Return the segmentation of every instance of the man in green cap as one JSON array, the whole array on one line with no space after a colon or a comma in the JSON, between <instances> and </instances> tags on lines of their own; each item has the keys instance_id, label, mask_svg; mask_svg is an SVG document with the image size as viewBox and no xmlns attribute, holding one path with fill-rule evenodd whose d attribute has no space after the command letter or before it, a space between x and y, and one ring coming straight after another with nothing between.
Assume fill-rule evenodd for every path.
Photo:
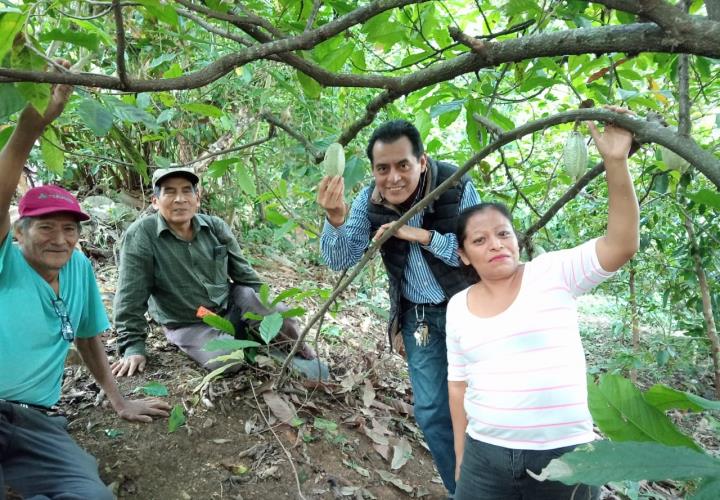
<instances>
[{"instance_id":1,"label":"man in green cap","mask_svg":"<svg viewBox=\"0 0 720 500\"><path fill-rule=\"evenodd\" d=\"M197 186L199 178L191 168L157 169L152 178L153 188L152 204L158 213L137 220L126 230L121 249L118 286L114 304L114 320L118 335L118 347L121 358L112 365L113 375L124 376L144 371L146 363L145 334L146 327L145 312L161 325L166 338L208 370L220 366L212 359L229 352L219 351L209 352L202 349L211 340L230 337L205 324L196 314L200 306L229 319L236 326L236 333L241 335L248 325L242 319L245 311L263 315L273 312L263 307L256 293L262 282L243 256L238 241L227 224L221 218L198 213L200 202ZM298 322L293 318L285 318L279 334L287 340L296 340L299 333ZM317 356L310 346L304 345L299 354L306 359L313 359Z\"/></svg>"}]
</instances>

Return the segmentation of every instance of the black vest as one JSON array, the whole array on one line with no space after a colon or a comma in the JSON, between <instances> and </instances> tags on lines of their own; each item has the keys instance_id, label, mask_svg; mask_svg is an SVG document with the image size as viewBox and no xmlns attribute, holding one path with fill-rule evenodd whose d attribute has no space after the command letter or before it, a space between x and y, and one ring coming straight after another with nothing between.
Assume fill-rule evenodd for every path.
<instances>
[{"instance_id":1,"label":"black vest","mask_svg":"<svg viewBox=\"0 0 720 500\"><path fill-rule=\"evenodd\" d=\"M380 252L387 271L390 287L389 293L391 304L389 332L391 338L399 329L399 320L401 313L401 284L405 267L409 253L409 242L392 237L381 246ZM422 228L442 234L454 233L461 199L466 185L471 180L465 174L458 182L443 193L424 210ZM459 267L450 267L430 252L421 248L421 252L431 271L443 290L447 299L472 284ZM403 214L391 208L368 200L368 216L373 234L382 225L399 219ZM431 184L428 190L418 194L417 202L421 199L425 193L431 191L457 171L456 167L444 162L437 162L428 157L428 171L425 176L429 173ZM374 182L370 185L369 196L371 197L375 186Z\"/></svg>"}]
</instances>

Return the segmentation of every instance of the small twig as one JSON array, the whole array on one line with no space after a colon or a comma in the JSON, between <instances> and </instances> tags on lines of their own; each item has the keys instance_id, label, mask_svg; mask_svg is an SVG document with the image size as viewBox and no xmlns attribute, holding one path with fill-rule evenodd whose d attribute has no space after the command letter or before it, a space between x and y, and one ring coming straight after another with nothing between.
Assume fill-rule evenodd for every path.
<instances>
[{"instance_id":1,"label":"small twig","mask_svg":"<svg viewBox=\"0 0 720 500\"><path fill-rule=\"evenodd\" d=\"M324 0L313 0L313 9L310 15L307 20L305 31L312 29L312 27L318 14Z\"/></svg>"},{"instance_id":2,"label":"small twig","mask_svg":"<svg viewBox=\"0 0 720 500\"><path fill-rule=\"evenodd\" d=\"M321 161L323 156L321 152L305 137L300 134L292 128L270 113L268 112L264 112L259 115L263 119L276 127L281 129L302 144L305 148L317 162Z\"/></svg>"},{"instance_id":3,"label":"small twig","mask_svg":"<svg viewBox=\"0 0 720 500\"><path fill-rule=\"evenodd\" d=\"M115 8L111 5L111 6L97 14L89 16L79 16L67 13L61 9L56 7L56 10L61 14L66 17L77 20L91 20L103 17L108 14Z\"/></svg>"},{"instance_id":4,"label":"small twig","mask_svg":"<svg viewBox=\"0 0 720 500\"><path fill-rule=\"evenodd\" d=\"M117 51L116 62L118 77L124 87L125 88L129 87L129 80L127 74L127 70L125 62L125 51L126 43L122 13L122 6L120 0L113 0L113 5L116 28Z\"/></svg>"},{"instance_id":5,"label":"small twig","mask_svg":"<svg viewBox=\"0 0 720 500\"><path fill-rule=\"evenodd\" d=\"M282 197L277 194L266 180L258 176L257 178L264 187L274 196L276 200L285 211L289 214L291 218L299 227L315 236L315 237L319 237L320 233L319 229L310 227L305 224L301 223L301 218L290 208L286 205L282 199Z\"/></svg>"},{"instance_id":6,"label":"small twig","mask_svg":"<svg viewBox=\"0 0 720 500\"><path fill-rule=\"evenodd\" d=\"M268 134L265 138L250 142L243 145L218 151L217 152L209 153L201 157L182 164L174 164L170 167L175 168L186 167L202 161L204 161L214 157L223 155L239 151L259 145L269 141L275 137L275 131L272 125L269 130Z\"/></svg>"},{"instance_id":7,"label":"small twig","mask_svg":"<svg viewBox=\"0 0 720 500\"><path fill-rule=\"evenodd\" d=\"M294 461L290 453L284 445L269 422L265 416L264 412L262 410L253 385L251 382L250 386L256 403L259 411L265 423L268 427L279 444L285 453L288 459L294 475L296 483L299 499L306 500L302 492L298 473L295 466Z\"/></svg>"}]
</instances>

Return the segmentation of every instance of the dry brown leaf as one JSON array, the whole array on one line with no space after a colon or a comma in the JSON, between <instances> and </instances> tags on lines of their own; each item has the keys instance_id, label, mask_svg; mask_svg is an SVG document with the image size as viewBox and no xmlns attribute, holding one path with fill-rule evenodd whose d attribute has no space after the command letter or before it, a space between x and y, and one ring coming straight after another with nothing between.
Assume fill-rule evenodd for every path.
<instances>
[{"instance_id":1,"label":"dry brown leaf","mask_svg":"<svg viewBox=\"0 0 720 500\"><path fill-rule=\"evenodd\" d=\"M399 469L404 466L412 455L412 448L409 442L402 436L393 446L393 457L391 463L391 469L395 470Z\"/></svg>"},{"instance_id":2,"label":"dry brown leaf","mask_svg":"<svg viewBox=\"0 0 720 500\"><path fill-rule=\"evenodd\" d=\"M367 427L363 427L363 431L367 437L368 437L375 443L381 445L385 445L385 446L389 445L389 441L387 437L375 430Z\"/></svg>"},{"instance_id":3,"label":"dry brown leaf","mask_svg":"<svg viewBox=\"0 0 720 500\"><path fill-rule=\"evenodd\" d=\"M287 402L277 393L272 391L262 393L263 398L270 409L280 422L287 423L297 416L293 407Z\"/></svg>"},{"instance_id":4,"label":"dry brown leaf","mask_svg":"<svg viewBox=\"0 0 720 500\"><path fill-rule=\"evenodd\" d=\"M371 382L367 379L365 379L362 394L363 403L365 407L369 407L374 400L375 400L376 394Z\"/></svg>"},{"instance_id":5,"label":"dry brown leaf","mask_svg":"<svg viewBox=\"0 0 720 500\"><path fill-rule=\"evenodd\" d=\"M376 469L376 472L380 475L381 479L395 486L401 490L407 493L413 493L413 488L407 484L403 482L400 478L389 472L382 470Z\"/></svg>"},{"instance_id":6,"label":"dry brown leaf","mask_svg":"<svg viewBox=\"0 0 720 500\"><path fill-rule=\"evenodd\" d=\"M389 461L390 457L390 449L388 445L382 445L374 443L372 444L373 448L387 461Z\"/></svg>"}]
</instances>

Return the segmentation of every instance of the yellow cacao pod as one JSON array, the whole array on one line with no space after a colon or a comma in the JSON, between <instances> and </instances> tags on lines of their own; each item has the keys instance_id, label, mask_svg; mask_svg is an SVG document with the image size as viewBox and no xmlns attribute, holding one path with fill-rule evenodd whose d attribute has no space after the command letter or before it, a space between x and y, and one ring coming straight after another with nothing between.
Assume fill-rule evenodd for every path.
<instances>
[{"instance_id":1,"label":"yellow cacao pod","mask_svg":"<svg viewBox=\"0 0 720 500\"><path fill-rule=\"evenodd\" d=\"M684 174L688 169L690 165L685 159L675 153L671 150L661 145L661 154L662 160L666 167L671 170L676 170Z\"/></svg>"},{"instance_id":2,"label":"yellow cacao pod","mask_svg":"<svg viewBox=\"0 0 720 500\"><path fill-rule=\"evenodd\" d=\"M563 164L567 173L574 179L577 179L583 175L587 167L588 153L584 138L578 131L571 131L565 143L563 153Z\"/></svg>"},{"instance_id":3,"label":"yellow cacao pod","mask_svg":"<svg viewBox=\"0 0 720 500\"><path fill-rule=\"evenodd\" d=\"M331 143L325 151L324 162L323 160L326 176L340 176L343 174L345 165L345 157L343 147L338 143Z\"/></svg>"}]
</instances>

